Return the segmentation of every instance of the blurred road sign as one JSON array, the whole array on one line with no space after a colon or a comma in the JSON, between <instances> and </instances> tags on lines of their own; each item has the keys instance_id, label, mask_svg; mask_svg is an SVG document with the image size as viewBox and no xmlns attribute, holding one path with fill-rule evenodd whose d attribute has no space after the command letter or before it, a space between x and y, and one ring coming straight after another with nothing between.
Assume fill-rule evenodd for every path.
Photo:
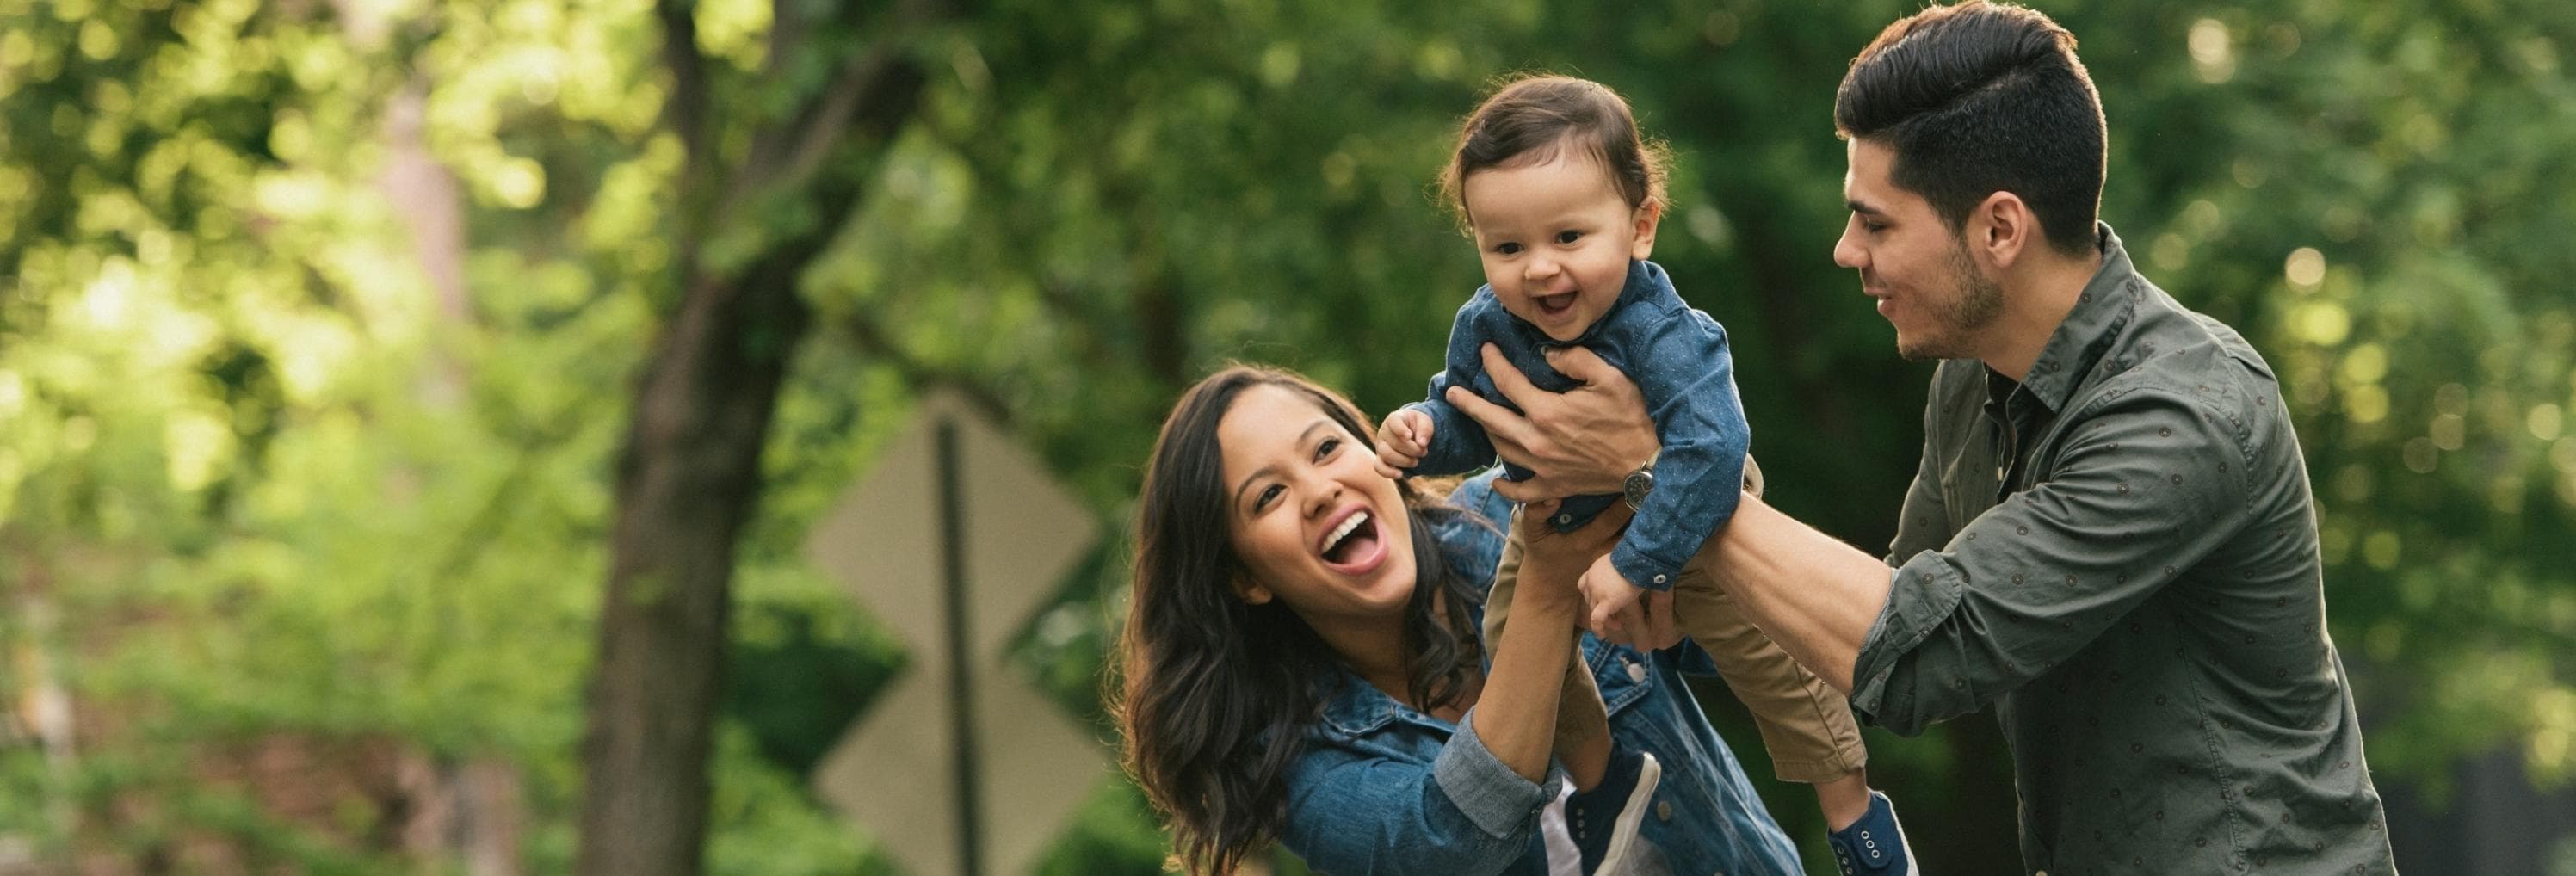
<instances>
[{"instance_id":1,"label":"blurred road sign","mask_svg":"<svg viewBox=\"0 0 2576 876\"><path fill-rule=\"evenodd\" d=\"M953 396L938 395L920 405L915 421L808 539L808 556L896 630L911 649L911 666L820 763L813 781L823 797L865 827L913 874L929 876L1023 873L1075 806L1106 782L1103 747L1004 662L1004 647L1097 536L1094 516L1060 490L1040 467Z\"/></svg>"}]
</instances>

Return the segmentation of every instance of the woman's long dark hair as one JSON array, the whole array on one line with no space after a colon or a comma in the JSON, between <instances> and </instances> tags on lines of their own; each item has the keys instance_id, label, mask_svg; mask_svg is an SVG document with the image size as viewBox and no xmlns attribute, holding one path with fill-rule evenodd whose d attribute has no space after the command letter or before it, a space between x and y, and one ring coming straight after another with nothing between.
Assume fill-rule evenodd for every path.
<instances>
[{"instance_id":1,"label":"woman's long dark hair","mask_svg":"<svg viewBox=\"0 0 2576 876\"><path fill-rule=\"evenodd\" d=\"M1374 433L1350 401L1292 372L1236 365L1207 377L1186 392L1162 427L1140 498L1131 606L1115 665L1124 670L1123 687L1111 687L1110 698L1124 734L1126 768L1171 824L1175 864L1189 874L1231 874L1248 853L1275 839L1286 816L1284 775L1298 753L1303 727L1317 719L1339 658L1283 601L1248 604L1234 586L1249 572L1233 548L1225 502L1218 425L1242 390L1273 385L1306 395L1372 454ZM1403 615L1409 704L1426 710L1455 703L1466 692L1480 665L1481 647L1470 613L1475 591L1448 567L1430 525L1446 516L1467 513L1423 496L1410 482L1398 482L1407 508L1418 582Z\"/></svg>"}]
</instances>

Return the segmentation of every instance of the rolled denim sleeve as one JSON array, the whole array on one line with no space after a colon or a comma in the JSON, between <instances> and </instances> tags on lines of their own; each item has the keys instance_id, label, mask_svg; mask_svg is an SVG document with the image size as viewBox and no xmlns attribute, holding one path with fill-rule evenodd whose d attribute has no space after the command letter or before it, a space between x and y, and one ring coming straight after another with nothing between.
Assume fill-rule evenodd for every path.
<instances>
[{"instance_id":1,"label":"rolled denim sleeve","mask_svg":"<svg viewBox=\"0 0 2576 876\"><path fill-rule=\"evenodd\" d=\"M1862 718L1901 734L1915 734L1930 724L1976 710L2049 670L2092 642L2106 628L2236 535L2246 525L2250 451L2241 428L2222 425L2229 417L2180 392L2133 388L2112 394L2069 439L2050 480L2018 492L1970 522L1940 550L1921 550L1893 570L1889 600L1855 660L1852 708Z\"/></svg>"},{"instance_id":2,"label":"rolled denim sleeve","mask_svg":"<svg viewBox=\"0 0 2576 876\"><path fill-rule=\"evenodd\" d=\"M1739 504L1744 460L1751 438L1735 384L1725 331L1713 321L1686 311L1660 321L1624 371L1636 376L1663 446L1655 462L1656 486L1640 506L1633 522L1611 553L1612 564L1633 586L1668 592L1682 567L1698 552L1703 543L1729 521Z\"/></svg>"},{"instance_id":3,"label":"rolled denim sleeve","mask_svg":"<svg viewBox=\"0 0 2576 876\"><path fill-rule=\"evenodd\" d=\"M1430 766L1336 752L1316 752L1307 758L1330 760L1299 768L1290 778L1290 811L1280 841L1315 870L1343 876L1429 872L1481 874L1499 873L1529 852L1541 809L1557 796L1562 779L1553 769L1544 782L1530 782L1499 761L1475 735L1472 708Z\"/></svg>"}]
</instances>

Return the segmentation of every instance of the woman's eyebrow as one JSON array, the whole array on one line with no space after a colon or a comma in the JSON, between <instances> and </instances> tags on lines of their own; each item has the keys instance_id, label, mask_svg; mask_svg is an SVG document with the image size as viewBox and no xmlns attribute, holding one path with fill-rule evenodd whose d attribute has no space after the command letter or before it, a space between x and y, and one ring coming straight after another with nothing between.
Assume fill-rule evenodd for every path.
<instances>
[{"instance_id":1,"label":"woman's eyebrow","mask_svg":"<svg viewBox=\"0 0 2576 876\"><path fill-rule=\"evenodd\" d=\"M1248 474L1239 484L1233 495L1233 504L1240 508L1243 500L1243 493L1254 483L1275 471L1275 465L1266 465ZM1319 417L1301 432L1296 443L1300 446L1306 444L1316 430L1332 425L1331 421L1323 417Z\"/></svg>"}]
</instances>

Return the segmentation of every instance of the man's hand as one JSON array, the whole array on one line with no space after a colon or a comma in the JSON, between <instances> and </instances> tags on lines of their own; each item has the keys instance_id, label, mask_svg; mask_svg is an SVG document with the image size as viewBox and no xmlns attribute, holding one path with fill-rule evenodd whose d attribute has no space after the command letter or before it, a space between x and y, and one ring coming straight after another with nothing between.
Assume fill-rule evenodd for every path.
<instances>
[{"instance_id":1,"label":"man's hand","mask_svg":"<svg viewBox=\"0 0 2576 876\"><path fill-rule=\"evenodd\" d=\"M1587 626L1598 636L1623 643L1640 637L1646 632L1640 597L1644 591L1626 580L1616 569L1608 556L1604 555L1594 562L1577 582L1588 610L1586 614Z\"/></svg>"},{"instance_id":2,"label":"man's hand","mask_svg":"<svg viewBox=\"0 0 2576 876\"><path fill-rule=\"evenodd\" d=\"M1415 467L1426 453L1435 428L1435 422L1427 413L1408 407L1398 409L1383 421L1377 436L1378 468L1380 473L1391 479L1402 479L1405 470Z\"/></svg>"},{"instance_id":3,"label":"man's hand","mask_svg":"<svg viewBox=\"0 0 2576 876\"><path fill-rule=\"evenodd\" d=\"M1549 365L1582 385L1561 394L1538 389L1491 344L1481 350L1484 368L1499 390L1526 414L1516 414L1461 387L1450 387L1445 399L1483 426L1501 458L1537 473L1527 481L1494 480L1494 490L1518 503L1574 495L1620 493L1626 475L1652 458L1660 446L1640 392L1632 381L1588 350L1579 347L1548 350Z\"/></svg>"}]
</instances>

